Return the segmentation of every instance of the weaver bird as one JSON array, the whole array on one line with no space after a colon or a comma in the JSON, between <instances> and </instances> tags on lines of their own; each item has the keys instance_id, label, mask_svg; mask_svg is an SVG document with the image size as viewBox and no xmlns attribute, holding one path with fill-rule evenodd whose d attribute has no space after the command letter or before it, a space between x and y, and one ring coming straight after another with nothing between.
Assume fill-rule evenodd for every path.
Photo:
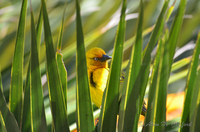
<instances>
[{"instance_id":1,"label":"weaver bird","mask_svg":"<svg viewBox=\"0 0 200 132\"><path fill-rule=\"evenodd\" d=\"M108 77L109 71L108 64L107 60L111 59L111 57L107 55L106 55L105 51L100 48L95 47L95 48L90 49L86 54L87 66L89 79L90 85L90 90L92 102L98 107L100 108L102 101L103 93L106 87L106 85ZM144 115L145 115L146 109L145 105L143 103L143 106L141 114Z\"/></svg>"}]
</instances>

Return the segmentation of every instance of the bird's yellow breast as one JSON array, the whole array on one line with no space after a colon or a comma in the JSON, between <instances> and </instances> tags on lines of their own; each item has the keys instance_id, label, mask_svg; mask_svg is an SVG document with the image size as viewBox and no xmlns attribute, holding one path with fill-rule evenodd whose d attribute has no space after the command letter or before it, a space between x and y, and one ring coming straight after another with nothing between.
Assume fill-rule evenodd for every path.
<instances>
[{"instance_id":1,"label":"bird's yellow breast","mask_svg":"<svg viewBox=\"0 0 200 132\"><path fill-rule=\"evenodd\" d=\"M89 72L90 88L91 97L92 101L96 106L100 108L102 101L103 93L106 87L107 80L109 72L107 68L99 68L97 69L96 69L93 71L92 72L88 71Z\"/></svg>"}]
</instances>

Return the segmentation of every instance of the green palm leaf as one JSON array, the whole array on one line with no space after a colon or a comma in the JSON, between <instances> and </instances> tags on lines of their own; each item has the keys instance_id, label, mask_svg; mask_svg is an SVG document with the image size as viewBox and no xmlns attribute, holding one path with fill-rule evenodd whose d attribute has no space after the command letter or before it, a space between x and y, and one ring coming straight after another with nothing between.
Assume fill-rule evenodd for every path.
<instances>
[{"instance_id":1,"label":"green palm leaf","mask_svg":"<svg viewBox=\"0 0 200 132\"><path fill-rule=\"evenodd\" d=\"M43 92L42 88L40 72L39 63L37 43L36 34L34 23L34 19L33 12L31 9L31 53L30 66L31 74L30 79L31 77L30 84L30 94L31 100L30 98L31 104L31 121L32 129L33 131L42 132L47 132L46 120L44 107L43 96Z\"/></svg>"},{"instance_id":2,"label":"green palm leaf","mask_svg":"<svg viewBox=\"0 0 200 132\"><path fill-rule=\"evenodd\" d=\"M43 17L44 25L44 31L46 48L47 70L47 74L49 93L49 97L51 105L51 109L53 120L55 131L60 131L58 132L66 131L64 132L69 131L69 128L67 124L67 110L66 110L64 97L62 89L61 81L59 75L58 68L55 56L55 52L54 51L52 37L49 22L46 6L45 2L46 1L42 0Z\"/></svg>"},{"instance_id":3,"label":"green palm leaf","mask_svg":"<svg viewBox=\"0 0 200 132\"><path fill-rule=\"evenodd\" d=\"M11 72L11 77L12 77L11 81L10 94L9 99L10 105L10 109L11 111L14 115L20 127L21 121L22 107L23 97L22 99L23 87L23 77L22 79L23 71L23 67L24 47L25 29L27 4L27 0L23 0L22 3L21 12L19 21L18 30L17 34L16 39L15 51L13 61Z\"/></svg>"},{"instance_id":4,"label":"green palm leaf","mask_svg":"<svg viewBox=\"0 0 200 132\"><path fill-rule=\"evenodd\" d=\"M20 130L16 120L14 116L8 108L2 91L0 87L0 119L1 117L0 121L3 126L2 125L2 129L5 128L7 132L20 132ZM1 131L1 127L0 129Z\"/></svg>"},{"instance_id":5,"label":"green palm leaf","mask_svg":"<svg viewBox=\"0 0 200 132\"><path fill-rule=\"evenodd\" d=\"M122 4L121 14L119 24L117 29L116 40L114 46L114 50L111 64L111 68L109 76L109 79L107 83L107 87L104 94L104 98L102 102L102 108L101 110L102 112L100 116L100 122L99 126L98 131L115 131L116 129L116 124L117 116L119 108L119 93L120 79L121 71L122 55L123 47L125 36L125 26L126 28L125 14L127 3L127 2L128 1L124 0Z\"/></svg>"},{"instance_id":6,"label":"green palm leaf","mask_svg":"<svg viewBox=\"0 0 200 132\"><path fill-rule=\"evenodd\" d=\"M187 82L185 92L185 97L184 106L182 114L181 125L180 130L181 132L183 131L185 132L190 130L190 125L183 125L186 124L190 124L192 120L191 121L193 114L194 114L192 109L197 109L191 106L193 105L190 104L194 104L191 102L193 101L197 102L197 97L198 95L194 93L194 89L198 94L199 87L196 87L197 91L195 90L195 86L198 75L197 76L198 71L197 70L199 62L200 48L200 32L198 38L196 45L193 55L192 60L190 66L190 67L187 78ZM196 98L194 101L193 98Z\"/></svg>"},{"instance_id":7,"label":"green palm leaf","mask_svg":"<svg viewBox=\"0 0 200 132\"><path fill-rule=\"evenodd\" d=\"M93 112L91 98L90 93L88 80L88 76L86 60L84 42L84 38L82 28L80 12L80 8L78 0L76 0L76 21L77 39L76 65L77 71L76 76L77 74L76 80L77 80L76 96L76 100L77 118L78 118L77 121L78 130L85 132L93 131L94 129L94 122L93 115L92 110Z\"/></svg>"},{"instance_id":8,"label":"green palm leaf","mask_svg":"<svg viewBox=\"0 0 200 132\"><path fill-rule=\"evenodd\" d=\"M128 67L126 71L125 79L122 86L123 86L120 108L119 119L119 131L127 131L128 129L131 130L130 127L131 127L134 120L134 118L128 118L131 114L132 116L132 110L130 109L126 109L127 105L131 104L132 102L133 101L129 100L131 93L132 90L133 92L133 85L139 72L141 64L142 58L142 38L143 12L143 1L141 0L140 3L140 9L138 23L136 38L136 41L134 45L133 46L131 56L129 63L127 67ZM132 123L130 123L131 121Z\"/></svg>"}]
</instances>

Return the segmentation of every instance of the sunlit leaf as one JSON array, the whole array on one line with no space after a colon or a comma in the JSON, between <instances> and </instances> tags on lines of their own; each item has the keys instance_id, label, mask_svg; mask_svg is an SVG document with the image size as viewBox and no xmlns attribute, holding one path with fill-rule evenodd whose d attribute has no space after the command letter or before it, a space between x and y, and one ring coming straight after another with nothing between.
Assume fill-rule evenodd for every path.
<instances>
[{"instance_id":1,"label":"sunlit leaf","mask_svg":"<svg viewBox=\"0 0 200 132\"><path fill-rule=\"evenodd\" d=\"M46 49L46 53L47 71L48 86L49 92L49 97L51 105L51 110L53 119L53 123L55 130L55 131L64 132L69 131L67 115L67 111L65 105L64 97L62 89L61 81L59 75L58 69L55 56L55 50L54 52L52 37L50 28L48 15L47 13L46 4L44 0L42 0L43 17L44 25L44 30Z\"/></svg>"},{"instance_id":2,"label":"sunlit leaf","mask_svg":"<svg viewBox=\"0 0 200 132\"><path fill-rule=\"evenodd\" d=\"M142 59L142 37L143 13L143 1L141 0L140 3L140 9L138 23L137 27L136 40L134 45L133 46L131 55L127 70L126 71L125 79L122 86L124 86L121 88L123 88L121 92L122 92L122 96L120 100L121 101L119 115L119 131L124 131L131 130L130 127L132 127L134 120L136 119L130 118L130 115L132 115L132 110L130 109L126 109L127 105L128 105L132 104L132 100L128 100L130 99L131 91L132 91L134 87L133 86L136 79L140 70ZM131 121L132 123L130 123Z\"/></svg>"},{"instance_id":3,"label":"sunlit leaf","mask_svg":"<svg viewBox=\"0 0 200 132\"><path fill-rule=\"evenodd\" d=\"M47 129L46 120L44 107L43 96L43 91L41 81L40 71L39 64L38 52L36 34L34 22L34 18L32 10L31 11L31 55L30 64L31 74L30 79L31 77L30 84L30 89L31 113L31 121L32 129L33 131L42 132L47 132Z\"/></svg>"},{"instance_id":4,"label":"sunlit leaf","mask_svg":"<svg viewBox=\"0 0 200 132\"><path fill-rule=\"evenodd\" d=\"M159 70L158 72L159 76L157 86L158 88L156 92L155 105L156 107L154 115L155 120L155 124L159 124L159 125L154 127L154 131L164 131L166 130L165 125L162 125L163 122L166 122L166 105L167 91L169 75L168 72L169 67L168 63L169 59L169 44L168 46L166 42L168 39L168 31L167 29L162 40L162 46L161 53L162 58L160 59Z\"/></svg>"},{"instance_id":5,"label":"sunlit leaf","mask_svg":"<svg viewBox=\"0 0 200 132\"><path fill-rule=\"evenodd\" d=\"M22 96L23 90L23 77L22 79L23 73L23 67L24 47L25 29L26 18L27 6L27 0L23 0L22 3L21 12L19 21L18 30L16 38L15 50L14 55L12 67L11 72L11 83L9 99L10 104L9 102L11 112L13 113L19 125L21 124L22 104L23 100Z\"/></svg>"},{"instance_id":6,"label":"sunlit leaf","mask_svg":"<svg viewBox=\"0 0 200 132\"><path fill-rule=\"evenodd\" d=\"M3 90L2 80L1 73L1 66L0 69L0 85L2 92Z\"/></svg>"},{"instance_id":7,"label":"sunlit leaf","mask_svg":"<svg viewBox=\"0 0 200 132\"><path fill-rule=\"evenodd\" d=\"M8 132L20 132L20 130L16 120L14 116L10 111L7 106L3 93L0 87L0 116L2 117L0 117L3 121L5 125L5 127L7 131Z\"/></svg>"},{"instance_id":8,"label":"sunlit leaf","mask_svg":"<svg viewBox=\"0 0 200 132\"><path fill-rule=\"evenodd\" d=\"M173 58L175 51L176 46L178 39L178 38L182 24L183 18L184 13L186 4L186 0L181 0L177 14L173 22L173 24L170 31L169 35L169 39L167 43L169 44L169 50L170 48L169 57L169 65L171 66L173 62ZM167 69L170 71L171 69L172 68Z\"/></svg>"},{"instance_id":9,"label":"sunlit leaf","mask_svg":"<svg viewBox=\"0 0 200 132\"><path fill-rule=\"evenodd\" d=\"M192 123L193 128L190 128L190 130L194 131L194 132L199 130L200 128L200 124L199 126L200 122L200 89L199 91L200 87L200 83L198 80L196 87L197 90L198 88L198 97L196 103L197 106L196 107L194 116L194 120L191 121ZM198 71L198 79L200 79L200 68Z\"/></svg>"},{"instance_id":10,"label":"sunlit leaf","mask_svg":"<svg viewBox=\"0 0 200 132\"><path fill-rule=\"evenodd\" d=\"M120 20L117 30L116 38L114 46L114 50L112 58L111 67L110 73L108 78L109 78L106 89L105 94L105 98L102 104L102 114L100 118L100 122L99 127L100 127L100 131L115 131L116 129L116 125L117 115L119 111L119 91L120 81L121 71L121 67L123 52L123 47L125 36L126 23L125 18L125 14L127 3L127 2L128 1L124 0L122 4L122 6Z\"/></svg>"},{"instance_id":11,"label":"sunlit leaf","mask_svg":"<svg viewBox=\"0 0 200 132\"><path fill-rule=\"evenodd\" d=\"M24 101L23 106L22 121L22 126L21 131L24 132L30 131L32 130L31 127L31 113L30 106L31 108L30 103L30 64L27 71L26 83L25 81L24 92Z\"/></svg>"},{"instance_id":12,"label":"sunlit leaf","mask_svg":"<svg viewBox=\"0 0 200 132\"><path fill-rule=\"evenodd\" d=\"M0 132L6 132L6 129L4 121L0 110Z\"/></svg>"},{"instance_id":13,"label":"sunlit leaf","mask_svg":"<svg viewBox=\"0 0 200 132\"><path fill-rule=\"evenodd\" d=\"M193 113L191 112L194 112L190 110L193 108L191 108L193 103L191 102L193 98L197 98L194 95L194 91L197 78L197 69L199 62L200 46L200 33L199 33L195 48L191 62L190 67L187 78L187 82L185 92L185 96L184 107L183 109L181 123L183 123L184 124L180 127L180 131L183 132L185 132L190 130L190 126L188 125L183 125L185 124L189 124L191 122L191 118ZM195 95L198 96L196 93Z\"/></svg>"},{"instance_id":14,"label":"sunlit leaf","mask_svg":"<svg viewBox=\"0 0 200 132\"><path fill-rule=\"evenodd\" d=\"M57 47L56 57L58 68L59 74L61 81L63 93L64 94L65 106L67 109L67 71L65 67L65 65L63 61L63 55L59 52L61 52L61 46L62 42L63 32L64 19L65 13L67 2L66 0L63 13L62 20L60 28L59 37Z\"/></svg>"},{"instance_id":15,"label":"sunlit leaf","mask_svg":"<svg viewBox=\"0 0 200 132\"><path fill-rule=\"evenodd\" d=\"M61 81L63 93L65 102L65 106L67 109L67 71L64 64L63 59L63 58L62 54L57 52L56 54L56 58L58 67L59 74Z\"/></svg>"},{"instance_id":16,"label":"sunlit leaf","mask_svg":"<svg viewBox=\"0 0 200 132\"><path fill-rule=\"evenodd\" d=\"M31 119L30 102L30 63L29 61L29 65L28 67L26 79L24 87L24 100L23 105L22 122L21 131L24 132L30 131L32 130L31 127ZM37 48L39 52L40 49L40 45L39 45L41 40L42 28L42 8L40 8L40 12L39 19L37 25L36 33L37 35Z\"/></svg>"},{"instance_id":17,"label":"sunlit leaf","mask_svg":"<svg viewBox=\"0 0 200 132\"><path fill-rule=\"evenodd\" d=\"M76 77L77 82L76 94L76 101L77 117L78 121L77 119L78 130L85 132L94 131L94 125L93 112L91 99L89 85L88 77L86 60L84 42L84 38L82 28L81 18L80 13L80 9L79 2L80 1L76 0L76 21L77 39L77 43L76 62L76 66L77 70Z\"/></svg>"},{"instance_id":18,"label":"sunlit leaf","mask_svg":"<svg viewBox=\"0 0 200 132\"><path fill-rule=\"evenodd\" d=\"M126 109L127 109L132 112L131 117L128 118L134 119L134 122L129 122L129 124L125 124L128 126L130 126L126 128L130 130L133 129L133 131L137 131L139 116L142 109L143 101L143 99L147 83L149 74L150 65L151 57L151 53L160 35L163 28L165 12L166 12L168 4L168 1L165 1L161 12L158 18L154 29L151 35L149 42L147 46L143 52L143 57L141 67L138 75L135 81L133 86L134 88L131 92L131 94L129 100L130 100L133 102L129 104L131 105L127 105ZM125 127L127 126L123 126Z\"/></svg>"},{"instance_id":19,"label":"sunlit leaf","mask_svg":"<svg viewBox=\"0 0 200 132\"><path fill-rule=\"evenodd\" d=\"M158 45L156 57L154 61L153 69L151 77L150 85L150 89L149 91L147 113L145 118L144 127L144 131L152 131L154 126L150 125L147 124L151 124L149 123L154 122L154 118L156 107L155 101L156 99L156 91L158 91L158 87L157 85L159 81L158 78L160 77L159 72L160 74L159 70L161 69L159 63L160 63L160 59L162 59L163 54L161 50L162 50L163 47L162 40L160 40Z\"/></svg>"}]
</instances>

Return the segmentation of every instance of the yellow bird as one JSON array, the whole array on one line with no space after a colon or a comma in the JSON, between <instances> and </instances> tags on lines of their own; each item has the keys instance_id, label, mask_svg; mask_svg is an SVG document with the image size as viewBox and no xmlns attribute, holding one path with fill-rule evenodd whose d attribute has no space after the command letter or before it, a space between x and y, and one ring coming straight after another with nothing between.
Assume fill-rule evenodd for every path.
<instances>
[{"instance_id":1,"label":"yellow bird","mask_svg":"<svg viewBox=\"0 0 200 132\"><path fill-rule=\"evenodd\" d=\"M89 79L90 85L90 90L92 102L98 107L100 108L102 101L103 93L106 87L106 85L108 77L109 71L108 64L107 60L111 59L111 57L107 55L106 55L105 51L100 48L95 47L95 48L90 49L86 54L87 66ZM143 103L143 106L141 114L145 116L146 108Z\"/></svg>"}]
</instances>

